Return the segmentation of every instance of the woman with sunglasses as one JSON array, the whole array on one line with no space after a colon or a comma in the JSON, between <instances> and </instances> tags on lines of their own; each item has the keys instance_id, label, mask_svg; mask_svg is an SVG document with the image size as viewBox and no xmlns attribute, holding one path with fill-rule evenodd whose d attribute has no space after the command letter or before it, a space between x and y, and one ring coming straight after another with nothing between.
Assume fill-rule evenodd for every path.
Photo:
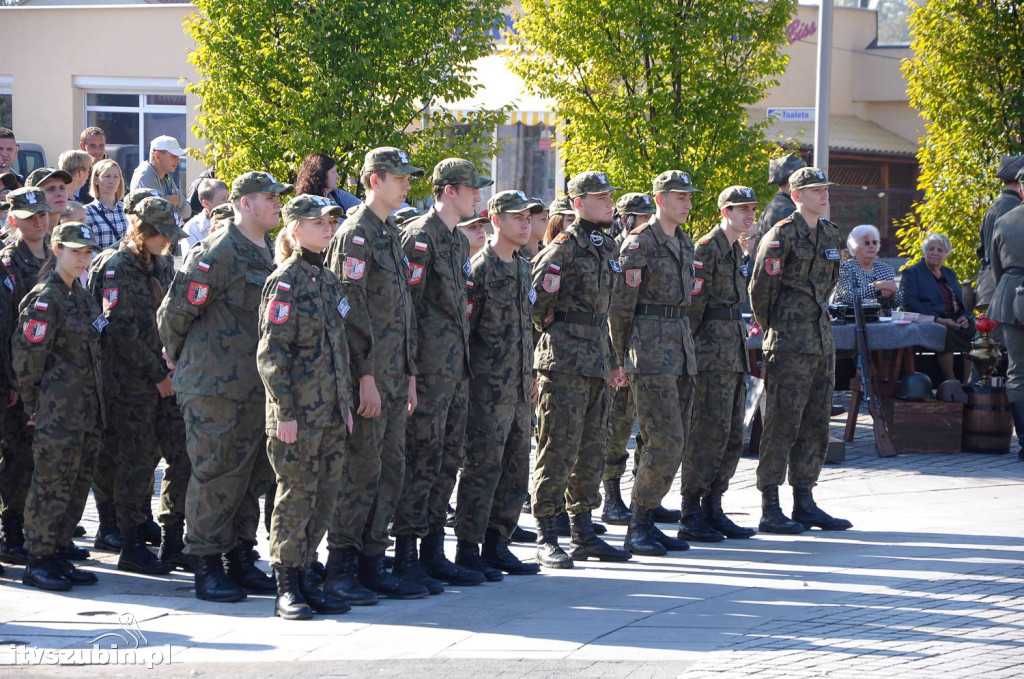
<instances>
[{"instance_id":1,"label":"woman with sunglasses","mask_svg":"<svg viewBox=\"0 0 1024 679\"><path fill-rule=\"evenodd\" d=\"M840 273L834 299L839 304L852 306L857 295L867 304L878 304L883 315L891 315L892 311L902 305L902 293L895 281L895 271L890 265L876 260L881 242L879 232L874 226L865 224L854 227L847 240L847 248L851 255L850 259L840 262Z\"/></svg>"}]
</instances>

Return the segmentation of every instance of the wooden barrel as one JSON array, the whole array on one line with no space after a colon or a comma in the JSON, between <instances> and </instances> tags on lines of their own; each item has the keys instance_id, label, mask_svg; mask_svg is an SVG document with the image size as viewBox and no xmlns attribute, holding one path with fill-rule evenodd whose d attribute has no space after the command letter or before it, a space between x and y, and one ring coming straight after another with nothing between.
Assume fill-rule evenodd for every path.
<instances>
[{"instance_id":1,"label":"wooden barrel","mask_svg":"<svg viewBox=\"0 0 1024 679\"><path fill-rule=\"evenodd\" d=\"M1005 388L971 385L964 388L968 397L964 412L962 446L963 452L992 453L1009 453L1013 431L1013 422Z\"/></svg>"}]
</instances>

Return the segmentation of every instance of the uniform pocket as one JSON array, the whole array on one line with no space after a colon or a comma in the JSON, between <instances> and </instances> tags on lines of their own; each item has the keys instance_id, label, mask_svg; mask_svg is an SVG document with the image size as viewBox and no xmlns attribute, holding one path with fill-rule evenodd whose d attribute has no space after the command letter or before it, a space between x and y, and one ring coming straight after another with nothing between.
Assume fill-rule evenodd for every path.
<instances>
[{"instance_id":1,"label":"uniform pocket","mask_svg":"<svg viewBox=\"0 0 1024 679\"><path fill-rule=\"evenodd\" d=\"M394 272L397 271L395 263L389 247L375 244L373 251L373 258L378 266L386 270Z\"/></svg>"}]
</instances>

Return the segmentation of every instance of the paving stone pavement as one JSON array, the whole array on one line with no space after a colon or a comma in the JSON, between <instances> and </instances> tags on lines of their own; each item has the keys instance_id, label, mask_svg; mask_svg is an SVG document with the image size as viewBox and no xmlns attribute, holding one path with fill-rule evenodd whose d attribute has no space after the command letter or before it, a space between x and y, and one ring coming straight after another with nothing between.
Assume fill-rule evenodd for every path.
<instances>
[{"instance_id":1,"label":"paving stone pavement","mask_svg":"<svg viewBox=\"0 0 1024 679\"><path fill-rule=\"evenodd\" d=\"M219 605L195 600L189 575L154 578L117 572L115 556L98 552L85 566L99 575L101 584L62 595L38 592L20 585L21 568L9 566L0 578L0 664L17 664L18 676L95 676L97 667L32 665L32 652L88 652L99 635L124 632L123 614L132 613L151 659L169 646L172 662L149 670L153 676L519 677L644 678L762 677L927 678L1024 676L1024 465L1015 455L906 455L884 460L874 454L869 419L863 414L844 463L826 466L815 496L826 510L854 521L855 529L844 533L814 532L703 545L663 558L636 558L628 564L583 563L570 570L450 591L422 601L387 601L331 619L289 623L272 617L272 597L251 597L241 604ZM760 501L754 486L755 459L744 458L724 503L736 522L756 526ZM91 502L83 521L91 535L97 523ZM610 527L611 540L621 541L625 528ZM103 670L133 675L136 668L110 667ZM513 547L522 558L532 555L529 546ZM840 436L843 420L835 418L832 433ZM268 553L262 529L259 551ZM679 503L677 489L665 505Z\"/></svg>"}]
</instances>

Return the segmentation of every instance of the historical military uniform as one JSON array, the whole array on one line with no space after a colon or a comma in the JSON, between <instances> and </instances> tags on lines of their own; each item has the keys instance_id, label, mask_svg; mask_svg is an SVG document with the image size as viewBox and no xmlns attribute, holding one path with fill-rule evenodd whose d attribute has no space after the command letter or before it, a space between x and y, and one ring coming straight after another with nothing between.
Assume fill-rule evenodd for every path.
<instances>
[{"instance_id":1,"label":"historical military uniform","mask_svg":"<svg viewBox=\"0 0 1024 679\"><path fill-rule=\"evenodd\" d=\"M266 281L260 308L260 336L257 358L259 372L266 389L266 428L269 458L277 477L277 489L270 530L270 563L278 573L278 613L295 618L295 611L282 610L282 587L290 586L286 593L294 597L301 581L303 601L320 612L339 613L349 609L343 600L325 599L306 587L306 571L316 559L316 550L328 527L337 501L352 394L348 344L343 320L351 308L336 274L323 266L322 254L297 247ZM342 209L323 197L300 195L288 203L282 212L286 226L298 219L311 219L340 214ZM276 437L279 422L297 421L297 441L287 444Z\"/></svg>"},{"instance_id":2,"label":"historical military uniform","mask_svg":"<svg viewBox=\"0 0 1024 679\"><path fill-rule=\"evenodd\" d=\"M456 533L461 543L483 544L483 559L492 566L513 574L536 573L537 564L523 564L509 552L507 546L517 525L523 502L527 496L531 439L533 360L533 331L530 309L536 294L531 285L531 265L517 254L511 261L504 261L489 243L473 258L468 283L468 311L470 323L470 414L466 440L466 460L459 487L456 514ZM496 214L529 211L531 203L521 191L503 191L490 198L488 214Z\"/></svg>"},{"instance_id":3,"label":"historical military uniform","mask_svg":"<svg viewBox=\"0 0 1024 679\"><path fill-rule=\"evenodd\" d=\"M3 441L0 451L0 516L4 532L0 541L0 560L10 563L25 564L27 556L24 548L23 519L26 498L34 466L32 448L34 427L29 424L31 413L26 410L21 394L12 407L6 409L3 427ZM49 236L43 238L44 259L37 259L19 235L0 251L1 276L8 307L6 322L13 327L17 325L18 313L22 299L35 284L41 267L52 255L49 249ZM8 193L12 214L19 219L31 219L36 214L53 212L40 188L22 188ZM11 332L4 334L4 344L9 347Z\"/></svg>"},{"instance_id":4,"label":"historical military uniform","mask_svg":"<svg viewBox=\"0 0 1024 679\"><path fill-rule=\"evenodd\" d=\"M1008 357L1007 381L1006 388L1018 438L1024 437L1024 294L1017 291L1024 283L1024 204L1011 210L997 220L989 251L992 269L997 285L988 312L988 317L1000 323ZM1017 180L1024 180L1024 170L1021 170Z\"/></svg>"},{"instance_id":5,"label":"historical military uniform","mask_svg":"<svg viewBox=\"0 0 1024 679\"><path fill-rule=\"evenodd\" d=\"M538 445L533 481L533 513L539 522L538 557L542 565L565 568L573 565L557 545L555 521L558 514L567 509L573 523L572 558L628 559L628 553L613 549L594 535L590 513L601 504L600 488L607 435L610 369L618 365L608 341L608 312L616 279L621 276L614 240L603 235L600 225L581 218L556 238L536 257L531 278L537 299L532 309L533 324L542 333L536 346L534 366L538 373ZM578 197L615 191L604 173L584 172L570 180L570 196Z\"/></svg>"},{"instance_id":6,"label":"historical military uniform","mask_svg":"<svg viewBox=\"0 0 1024 679\"><path fill-rule=\"evenodd\" d=\"M746 402L746 376L750 368L746 344L747 331L741 310L747 298L747 281L742 270L744 254L738 242L731 243L724 227L720 224L699 239L695 247L695 263L696 273L688 316L694 339L697 363L694 400L702 406L694 409L682 469L682 494L685 502L695 506L698 497L703 505L701 516L710 529L732 538L750 537L754 531L736 526L721 512L721 498L736 470L743 448L743 418ZM750 188L730 187L719 196L719 209L739 205L756 204L758 198ZM684 524L695 521L684 514Z\"/></svg>"},{"instance_id":7,"label":"historical military uniform","mask_svg":"<svg viewBox=\"0 0 1024 679\"><path fill-rule=\"evenodd\" d=\"M114 467L103 472L114 472L115 504L122 545L118 568L152 575L169 572L173 565L156 560L145 547L144 529L149 520L152 474L162 452L170 465L161 485L161 494L178 514L176 542L180 544L186 491L190 470L185 447L184 422L173 398L160 396L155 386L169 377L157 325L156 312L173 277L172 263L164 256L142 256L126 240L108 257L95 259L89 278L90 290L102 307L108 323L103 342L106 389L110 412L118 413L113 426L117 429L118 457ZM173 242L187 236L178 226L177 210L164 199L149 197L136 207L136 216Z\"/></svg>"},{"instance_id":8,"label":"historical military uniform","mask_svg":"<svg viewBox=\"0 0 1024 679\"><path fill-rule=\"evenodd\" d=\"M757 471L757 488L763 492L762 532L798 532L809 525L825 525L836 530L849 526L847 522L824 515L809 497L824 462L829 436L829 420L835 377L835 347L827 302L838 280L840 238L837 226L821 218L813 228L798 212L769 229L759 244L749 289L755 319L765 332L763 343L765 370L766 410ZM831 186L820 168L800 168L790 179L791 190ZM796 504L793 522L784 517L778 503L778 486L786 480L787 466Z\"/></svg>"},{"instance_id":9,"label":"historical military uniform","mask_svg":"<svg viewBox=\"0 0 1024 679\"><path fill-rule=\"evenodd\" d=\"M405 440L410 376L419 374L414 360L416 324L409 284L410 264L402 249L399 230L390 214L383 222L366 204L359 205L336 232L325 254L325 264L341 278L346 299L351 307L346 318L354 385L363 377L372 374L382 405L379 416L368 420L356 412L344 462L337 506L327 535L331 552L328 567L328 586L337 581L353 582L355 560L359 556L360 582L389 596L406 596L405 590L394 589L383 573L383 554L389 545L388 530L402 486L405 462ZM362 171L422 176L422 170L410 164L405 153L387 146L367 153ZM426 596L426 589L408 588L411 596ZM349 591L344 598L352 599Z\"/></svg>"},{"instance_id":10,"label":"historical military uniform","mask_svg":"<svg viewBox=\"0 0 1024 679\"><path fill-rule=\"evenodd\" d=\"M669 489L681 462L693 407L693 376L696 372L693 341L686 312L694 285L693 243L678 224L667 235L657 215L647 225L634 229L621 245L619 261L623 272L623 285L615 297L611 315L612 343L629 376L644 444L632 491L631 518L625 544L631 552L652 555L664 554L667 549L687 549L685 542L669 538L654 527L651 511L658 507ZM653 193L679 192L691 194L698 191L692 184L688 172L668 171L654 178Z\"/></svg>"},{"instance_id":11,"label":"historical military uniform","mask_svg":"<svg viewBox=\"0 0 1024 679\"><path fill-rule=\"evenodd\" d=\"M260 300L267 277L274 269L272 241L265 235L262 248L249 239L233 222L193 247L158 311L159 331L170 360L176 365L173 384L184 415L188 452L193 467L185 505L187 518L186 553L197 557L197 597L231 601L241 598L235 588L227 587L224 600L215 591L200 592L200 586L225 584L213 556L227 552L230 576L238 585L257 591L273 591L273 584L252 563L251 551L259 521L259 492L270 472L264 445L265 393L256 365ZM257 193L276 195L292 190L290 185L277 183L268 173L243 173L232 182L232 201Z\"/></svg>"},{"instance_id":12,"label":"historical military uniform","mask_svg":"<svg viewBox=\"0 0 1024 679\"><path fill-rule=\"evenodd\" d=\"M72 584L95 584L96 576L77 570L65 559L62 550L69 545L87 499L96 456L101 444L104 419L100 336L106 324L99 307L76 279L69 284L54 270L28 293L21 304L20 327L12 339L13 362L26 412L36 416L33 452L35 466L25 508L25 544L29 561L23 577L25 584L56 591L71 589ZM53 233L53 242L69 248L98 248L85 224L71 222L58 226Z\"/></svg>"},{"instance_id":13,"label":"historical military uniform","mask_svg":"<svg viewBox=\"0 0 1024 679\"><path fill-rule=\"evenodd\" d=\"M784 156L771 160L769 166L769 184L778 185L780 189L765 206L758 220L757 235L758 239L762 238L767 231L778 222L789 216L797 209L789 193L784 187L788 184L790 176L797 170L806 166L801 156L797 153L791 153Z\"/></svg>"},{"instance_id":14,"label":"historical military uniform","mask_svg":"<svg viewBox=\"0 0 1024 679\"><path fill-rule=\"evenodd\" d=\"M996 284L992 271L991 262L994 254L991 243L994 233L996 220L1022 203L1020 193L1016 190L1004 188L985 212L980 230L980 244L978 252L981 263L981 269L977 277L976 296L976 306L983 306L990 303ZM1004 155L996 177L1004 182L1016 182L1016 175L1024 164L1024 156L1014 156ZM1001 340L1001 329L997 327L995 335Z\"/></svg>"},{"instance_id":15,"label":"historical military uniform","mask_svg":"<svg viewBox=\"0 0 1024 679\"><path fill-rule=\"evenodd\" d=\"M448 503L455 485L455 473L463 456L466 426L466 397L469 375L469 323L466 312L466 281L469 274L469 242L459 228L447 226L433 206L426 214L406 224L401 235L403 250L410 264L408 281L416 322L417 407L408 420L406 430L404 479L391 533L397 538L395 577L416 577L416 550L415 537L424 540L422 562L431 576L454 585L481 583L480 575L461 568L435 567L443 557L443 539ZM435 187L451 185L477 189L494 184L489 178L480 176L469 161L453 158L437 164L431 181ZM439 476L443 466L447 477Z\"/></svg>"}]
</instances>

